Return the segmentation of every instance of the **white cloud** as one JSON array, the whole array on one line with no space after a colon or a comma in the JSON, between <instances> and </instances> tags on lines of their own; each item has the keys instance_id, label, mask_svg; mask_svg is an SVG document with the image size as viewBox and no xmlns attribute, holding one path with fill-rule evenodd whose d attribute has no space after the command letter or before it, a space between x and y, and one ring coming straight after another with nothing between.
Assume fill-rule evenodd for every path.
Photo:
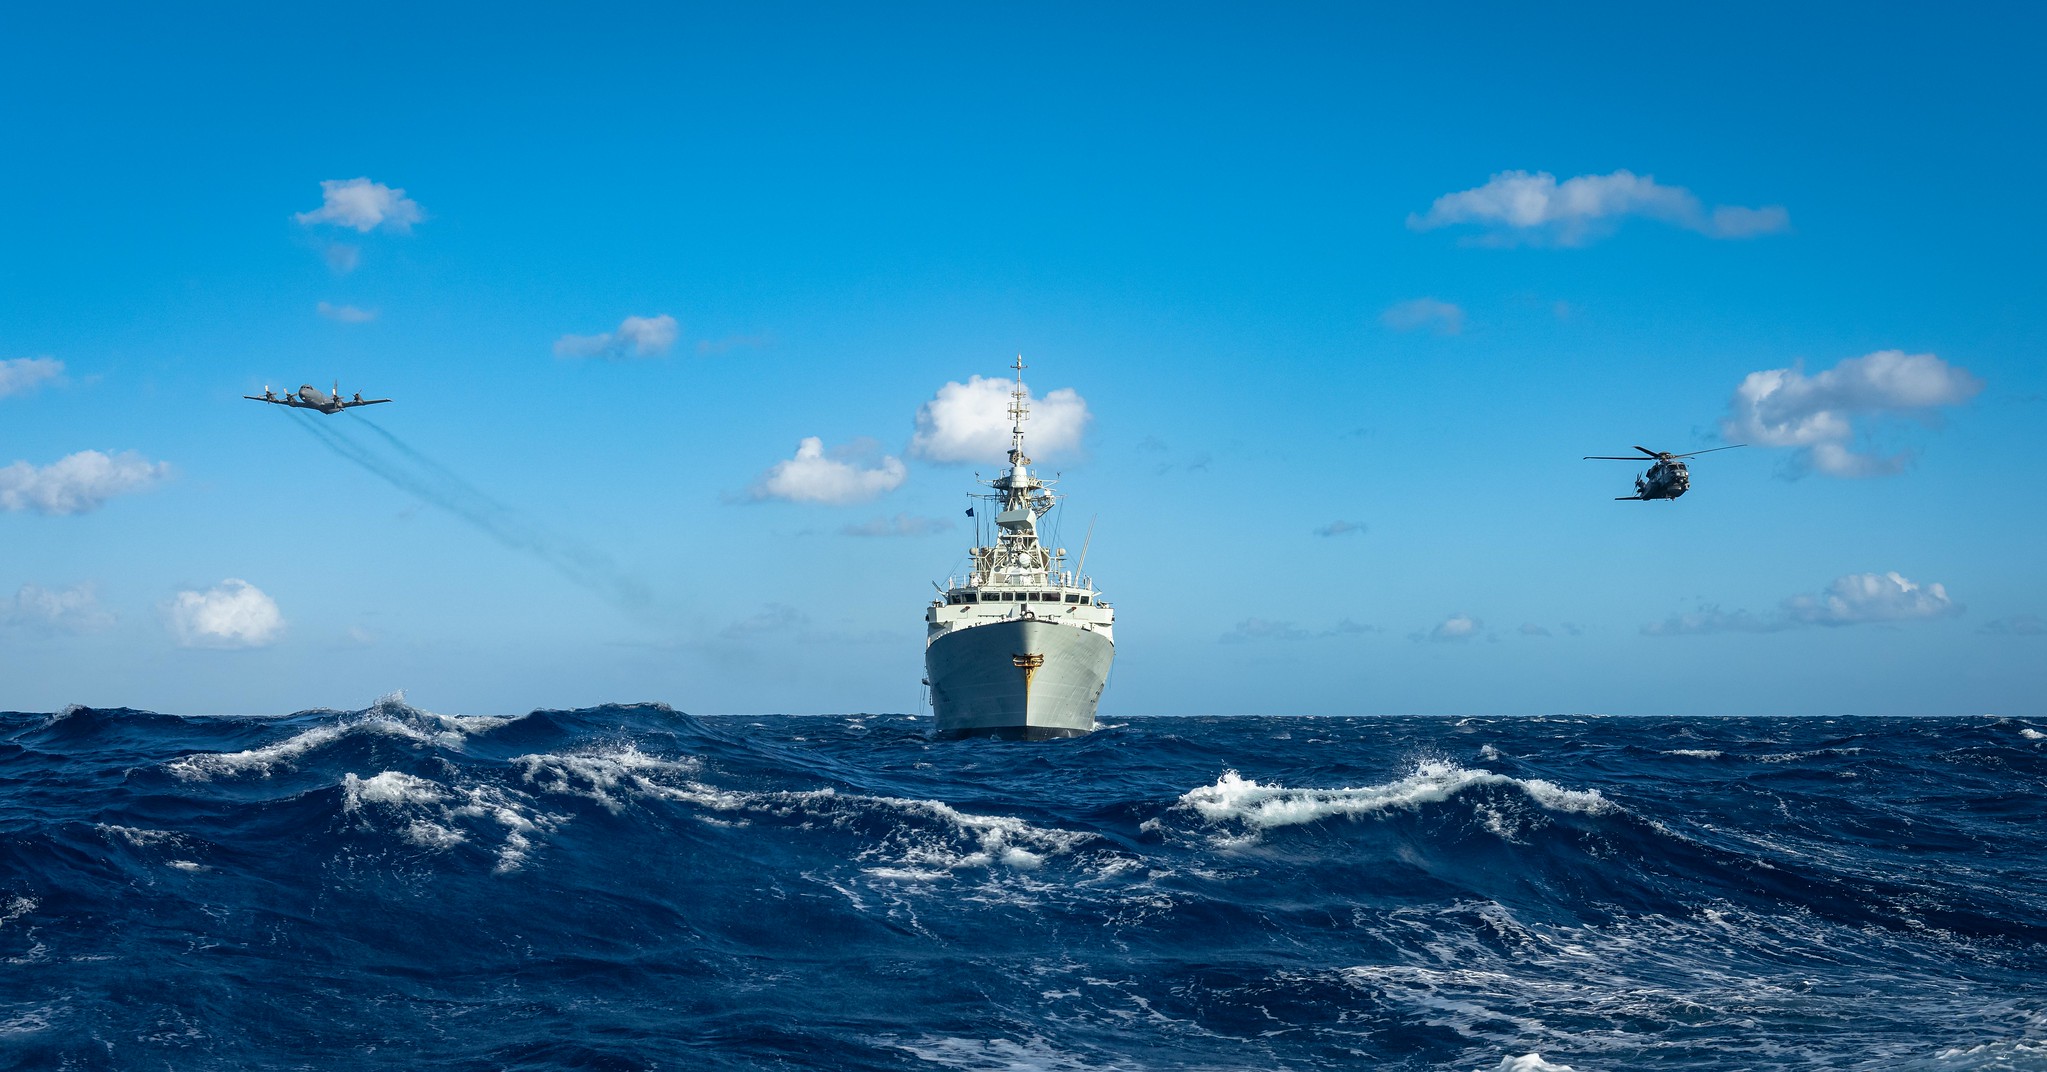
<instances>
[{"instance_id":1,"label":"white cloud","mask_svg":"<svg viewBox=\"0 0 2047 1072\"><path fill-rule=\"evenodd\" d=\"M64 362L47 357L0 360L0 397L31 392L44 384L60 379L64 371Z\"/></svg>"},{"instance_id":2,"label":"white cloud","mask_svg":"<svg viewBox=\"0 0 2047 1072\"><path fill-rule=\"evenodd\" d=\"M1439 334L1454 335L1461 333L1465 314L1459 305L1425 297L1401 302L1390 307L1381 316L1382 323L1395 330L1408 331L1431 327Z\"/></svg>"},{"instance_id":3,"label":"white cloud","mask_svg":"<svg viewBox=\"0 0 2047 1072\"><path fill-rule=\"evenodd\" d=\"M1369 530L1365 523L1345 520L1336 520L1314 530L1316 534L1323 537L1333 537L1352 534L1362 534Z\"/></svg>"},{"instance_id":4,"label":"white cloud","mask_svg":"<svg viewBox=\"0 0 2047 1072\"><path fill-rule=\"evenodd\" d=\"M375 319L378 314L373 310L365 310L349 305L337 306L325 301L319 301L316 308L319 314L329 319L344 323L364 323Z\"/></svg>"},{"instance_id":5,"label":"white cloud","mask_svg":"<svg viewBox=\"0 0 2047 1072\"><path fill-rule=\"evenodd\" d=\"M1425 215L1410 214L1407 225L1416 231L1465 224L1486 228L1493 241L1578 245L1609 232L1625 217L1642 216L1718 238L1745 238L1787 229L1788 213L1781 207L1706 206L1687 188L1658 184L1651 175L1638 176L1624 169L1605 175L1582 175L1560 182L1549 172L1512 171L1494 174L1484 186L1440 196Z\"/></svg>"},{"instance_id":6,"label":"white cloud","mask_svg":"<svg viewBox=\"0 0 2047 1072\"><path fill-rule=\"evenodd\" d=\"M757 480L748 494L753 500L778 499L786 501L840 505L869 501L902 485L908 473L903 463L893 456L883 456L870 467L863 463L877 452L873 441L863 440L826 452L819 436L802 439L794 458L778 462Z\"/></svg>"},{"instance_id":7,"label":"white cloud","mask_svg":"<svg viewBox=\"0 0 2047 1072\"><path fill-rule=\"evenodd\" d=\"M898 513L893 518L877 517L863 523L846 525L839 530L840 535L860 537L916 537L951 531L955 526L950 519L915 516L905 513Z\"/></svg>"},{"instance_id":8,"label":"white cloud","mask_svg":"<svg viewBox=\"0 0 2047 1072\"><path fill-rule=\"evenodd\" d=\"M1822 594L1796 596L1786 601L1784 610L1789 618L1800 623L1832 626L1939 618L1959 614L1963 608L1951 601L1943 586L1938 583L1919 585L1893 571L1882 574L1870 573L1852 574L1838 578Z\"/></svg>"},{"instance_id":9,"label":"white cloud","mask_svg":"<svg viewBox=\"0 0 2047 1072\"><path fill-rule=\"evenodd\" d=\"M165 462L150 462L132 450L111 456L92 449L73 454L40 468L22 460L0 469L0 511L15 512L29 511L49 515L83 514L96 509L112 496L139 490L168 477L172 468Z\"/></svg>"},{"instance_id":10,"label":"white cloud","mask_svg":"<svg viewBox=\"0 0 2047 1072\"><path fill-rule=\"evenodd\" d=\"M1007 454L1012 423L1008 410L1013 381L975 376L965 383L949 382L940 388L933 399L921 405L916 416L916 431L909 449L913 456L941 463L998 462ZM1024 426L1028 453L1036 459L1077 451L1092 416L1083 397L1070 388L1060 388L1030 402L1030 414Z\"/></svg>"},{"instance_id":11,"label":"white cloud","mask_svg":"<svg viewBox=\"0 0 2047 1072\"><path fill-rule=\"evenodd\" d=\"M651 317L627 316L613 332L585 336L564 335L555 342L553 350L556 357L600 357L612 359L627 357L649 357L663 355L672 348L679 335L679 324L673 316L663 314Z\"/></svg>"},{"instance_id":12,"label":"white cloud","mask_svg":"<svg viewBox=\"0 0 2047 1072\"><path fill-rule=\"evenodd\" d=\"M274 642L283 631L285 622L274 599L241 579L230 578L207 590L182 590L164 607L170 629L179 646L211 648L249 648L262 647Z\"/></svg>"},{"instance_id":13,"label":"white cloud","mask_svg":"<svg viewBox=\"0 0 2047 1072\"><path fill-rule=\"evenodd\" d=\"M18 591L10 604L0 604L0 622L47 632L83 633L101 630L113 625L117 616L99 608L95 587L89 582L69 588L52 590L25 583Z\"/></svg>"},{"instance_id":14,"label":"white cloud","mask_svg":"<svg viewBox=\"0 0 2047 1072\"><path fill-rule=\"evenodd\" d=\"M1823 593L1788 596L1774 614L1760 615L1744 610L1726 611L1710 606L1643 627L1643 634L1657 636L1742 632L1768 633L1809 626L1839 627L1859 624L1938 619L1962 614L1963 605L1953 602L1941 583L1918 584L1893 571L1844 575L1833 581Z\"/></svg>"},{"instance_id":15,"label":"white cloud","mask_svg":"<svg viewBox=\"0 0 2047 1072\"><path fill-rule=\"evenodd\" d=\"M380 228L403 233L426 218L419 204L404 196L405 191L360 177L355 179L322 181L323 204L319 209L294 215L298 223L305 225L328 224L351 228L364 233Z\"/></svg>"},{"instance_id":16,"label":"white cloud","mask_svg":"<svg viewBox=\"0 0 2047 1072\"><path fill-rule=\"evenodd\" d=\"M1855 430L1851 418L1858 415L1930 416L1938 407L1960 404L1976 395L1984 386L1979 378L1932 355L1886 350L1842 361L1833 368L1808 377L1797 367L1751 372L1737 388L1721 426L1724 436L1762 446L1799 448L1803 463L1829 476L1846 477L1888 476L1901 470L1911 458L1907 453L1884 456L1851 449Z\"/></svg>"},{"instance_id":17,"label":"white cloud","mask_svg":"<svg viewBox=\"0 0 2047 1072\"><path fill-rule=\"evenodd\" d=\"M1441 642L1465 641L1477 635L1483 630L1483 622L1459 613L1438 624L1427 637L1432 641Z\"/></svg>"}]
</instances>

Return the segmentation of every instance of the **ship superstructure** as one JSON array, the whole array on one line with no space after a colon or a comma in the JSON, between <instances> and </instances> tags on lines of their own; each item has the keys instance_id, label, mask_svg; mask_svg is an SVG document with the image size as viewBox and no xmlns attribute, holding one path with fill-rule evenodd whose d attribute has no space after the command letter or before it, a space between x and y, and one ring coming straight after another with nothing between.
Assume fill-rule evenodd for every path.
<instances>
[{"instance_id":1,"label":"ship superstructure","mask_svg":"<svg viewBox=\"0 0 2047 1072\"><path fill-rule=\"evenodd\" d=\"M1036 477L1024 449L1024 426L1030 408L1019 355L1011 399L1012 437L1006 473L981 482L994 492L976 497L994 510L992 541L971 550L971 567L966 576L949 578L942 595L927 607L926 678L939 736L995 735L1033 739L1080 735L1093 731L1097 706L1113 661L1113 610L1084 573L1086 545L1077 568L1067 570L1065 550L1040 541L1039 521L1059 504L1049 482Z\"/></svg>"}]
</instances>

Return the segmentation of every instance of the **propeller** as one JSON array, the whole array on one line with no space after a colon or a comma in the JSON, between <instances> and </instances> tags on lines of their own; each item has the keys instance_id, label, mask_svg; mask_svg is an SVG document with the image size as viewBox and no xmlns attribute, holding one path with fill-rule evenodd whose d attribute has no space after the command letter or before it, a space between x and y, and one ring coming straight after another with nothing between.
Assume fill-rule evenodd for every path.
<instances>
[{"instance_id":1,"label":"propeller","mask_svg":"<svg viewBox=\"0 0 2047 1072\"><path fill-rule=\"evenodd\" d=\"M1651 451L1637 445L1635 449L1642 451L1652 459L1662 461L1671 461L1717 451L1745 446L1745 443L1732 445L1679 454ZM1621 460L1640 462L1644 458L1631 456L1585 456L1580 460Z\"/></svg>"}]
</instances>

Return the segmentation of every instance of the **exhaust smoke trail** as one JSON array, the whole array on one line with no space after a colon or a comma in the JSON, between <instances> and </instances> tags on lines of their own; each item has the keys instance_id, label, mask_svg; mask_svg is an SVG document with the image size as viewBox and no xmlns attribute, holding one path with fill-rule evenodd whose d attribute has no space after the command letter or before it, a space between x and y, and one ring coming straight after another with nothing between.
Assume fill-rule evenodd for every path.
<instances>
[{"instance_id":1,"label":"exhaust smoke trail","mask_svg":"<svg viewBox=\"0 0 2047 1072\"><path fill-rule=\"evenodd\" d=\"M506 547L533 555L571 580L627 611L642 613L649 608L650 596L643 583L625 574L607 554L570 537L549 530L469 483L451 470L364 418L354 417L397 451L395 456L353 436L343 427L322 423L323 419L294 411L289 415L310 435L333 452L430 506L435 506L468 523Z\"/></svg>"}]
</instances>

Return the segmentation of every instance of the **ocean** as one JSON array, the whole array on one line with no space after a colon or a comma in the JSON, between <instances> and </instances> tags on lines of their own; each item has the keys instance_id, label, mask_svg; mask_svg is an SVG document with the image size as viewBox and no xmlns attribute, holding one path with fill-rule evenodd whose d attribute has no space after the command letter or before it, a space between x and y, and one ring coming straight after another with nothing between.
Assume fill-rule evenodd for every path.
<instances>
[{"instance_id":1,"label":"ocean","mask_svg":"<svg viewBox=\"0 0 2047 1072\"><path fill-rule=\"evenodd\" d=\"M653 704L487 717L434 715L392 697L364 711L310 711L275 717L180 717L126 709L0 714L0 1066L29 1069L887 1069L891 1070L1394 1069L2047 1069L2047 722L2005 718L1154 717L1113 720L1089 737L1041 743L932 740L927 719L900 715L695 717Z\"/></svg>"}]
</instances>

